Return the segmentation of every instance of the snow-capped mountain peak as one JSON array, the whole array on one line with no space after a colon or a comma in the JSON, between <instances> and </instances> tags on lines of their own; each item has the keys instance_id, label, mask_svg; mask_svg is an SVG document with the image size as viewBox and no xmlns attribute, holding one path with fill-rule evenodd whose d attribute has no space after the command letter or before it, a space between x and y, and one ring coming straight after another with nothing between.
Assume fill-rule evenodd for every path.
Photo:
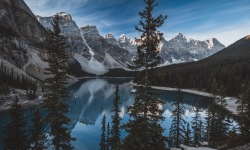
<instances>
[{"instance_id":1,"label":"snow-capped mountain peak","mask_svg":"<svg viewBox=\"0 0 250 150\"><path fill-rule=\"evenodd\" d=\"M183 34L179 32L176 37L184 38L184 35Z\"/></svg>"},{"instance_id":2,"label":"snow-capped mountain peak","mask_svg":"<svg viewBox=\"0 0 250 150\"><path fill-rule=\"evenodd\" d=\"M110 34L105 35L104 38L104 40L105 38L107 42L113 45L119 45L117 46L121 47L119 42L118 41L113 35L109 33Z\"/></svg>"},{"instance_id":3,"label":"snow-capped mountain peak","mask_svg":"<svg viewBox=\"0 0 250 150\"><path fill-rule=\"evenodd\" d=\"M58 15L61 17L65 18L65 20L72 21L72 18L70 14L65 12L59 12L55 14Z\"/></svg>"},{"instance_id":4,"label":"snow-capped mountain peak","mask_svg":"<svg viewBox=\"0 0 250 150\"><path fill-rule=\"evenodd\" d=\"M126 43L130 42L130 41L125 34L123 34L118 38L118 42L122 43Z\"/></svg>"},{"instance_id":5,"label":"snow-capped mountain peak","mask_svg":"<svg viewBox=\"0 0 250 150\"><path fill-rule=\"evenodd\" d=\"M116 38L110 33L108 33L108 34L103 37L107 39L111 39Z\"/></svg>"},{"instance_id":6,"label":"snow-capped mountain peak","mask_svg":"<svg viewBox=\"0 0 250 150\"><path fill-rule=\"evenodd\" d=\"M217 39L213 38L204 41L196 40L193 39L182 34L183 33L178 33L175 37L168 41L167 41L163 38L159 44L158 47L159 55L161 56L163 64L168 64L185 62L196 61L202 59L211 55L217 52L225 47L224 45L220 43ZM132 54L133 58L136 56L136 50L138 45L140 45L140 39L128 39L123 33L118 39L119 46L126 49ZM107 41L110 41L110 39L106 38ZM116 43L114 42L109 42L112 43Z\"/></svg>"},{"instance_id":7,"label":"snow-capped mountain peak","mask_svg":"<svg viewBox=\"0 0 250 150\"><path fill-rule=\"evenodd\" d=\"M194 40L193 39L183 35L182 33L179 33L172 39L176 41L187 42L194 42Z\"/></svg>"},{"instance_id":8,"label":"snow-capped mountain peak","mask_svg":"<svg viewBox=\"0 0 250 150\"><path fill-rule=\"evenodd\" d=\"M97 27L92 25L83 25L85 26L81 27L81 29L84 33L85 34L98 35L100 35L98 29L97 31Z\"/></svg>"}]
</instances>

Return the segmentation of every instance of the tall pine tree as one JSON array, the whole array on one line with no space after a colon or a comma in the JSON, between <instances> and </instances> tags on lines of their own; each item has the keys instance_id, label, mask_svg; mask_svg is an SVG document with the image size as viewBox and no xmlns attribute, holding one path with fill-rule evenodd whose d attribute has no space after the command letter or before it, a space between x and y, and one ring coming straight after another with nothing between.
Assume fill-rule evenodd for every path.
<instances>
[{"instance_id":1,"label":"tall pine tree","mask_svg":"<svg viewBox=\"0 0 250 150\"><path fill-rule=\"evenodd\" d=\"M243 88L242 96L241 96L237 102L238 104L237 110L239 114L240 117L239 122L239 128L241 135L240 137L243 144L248 143L250 140L250 82L246 82Z\"/></svg>"},{"instance_id":2,"label":"tall pine tree","mask_svg":"<svg viewBox=\"0 0 250 150\"><path fill-rule=\"evenodd\" d=\"M112 125L110 133L110 145L112 150L118 150L118 148L120 144L120 120L121 120L119 116L120 111L119 108L119 98L120 100L119 93L119 87L117 84L116 88L114 101L113 99L113 104L112 113L113 111L112 120Z\"/></svg>"},{"instance_id":3,"label":"tall pine tree","mask_svg":"<svg viewBox=\"0 0 250 150\"><path fill-rule=\"evenodd\" d=\"M102 126L101 130L102 130L100 142L99 144L100 150L107 150L106 134L106 117L104 113L102 120Z\"/></svg>"},{"instance_id":4,"label":"tall pine tree","mask_svg":"<svg viewBox=\"0 0 250 150\"><path fill-rule=\"evenodd\" d=\"M189 125L190 127L189 123L187 123L185 133L185 139L183 144L189 146L191 142L191 131Z\"/></svg>"},{"instance_id":5,"label":"tall pine tree","mask_svg":"<svg viewBox=\"0 0 250 150\"><path fill-rule=\"evenodd\" d=\"M9 150L25 150L29 148L29 144L30 144L27 136L27 132L25 128L26 128L26 124L23 119L21 108L22 107L18 104L19 100L19 99L16 95L16 97L13 101L10 111L11 122L5 127L7 130L6 136L4 139L4 149Z\"/></svg>"},{"instance_id":6,"label":"tall pine tree","mask_svg":"<svg viewBox=\"0 0 250 150\"><path fill-rule=\"evenodd\" d=\"M199 109L198 103L196 103L196 106L194 110L195 114L194 118L193 116L192 118L191 125L192 123L193 135L193 142L192 142L195 147L199 146L202 141L202 122L201 118L202 119L200 114L199 113L200 110Z\"/></svg>"},{"instance_id":7,"label":"tall pine tree","mask_svg":"<svg viewBox=\"0 0 250 150\"><path fill-rule=\"evenodd\" d=\"M170 147L178 147L184 142L185 138L185 126L186 122L183 117L184 117L185 109L183 105L183 97L181 92L179 88L178 91L177 90L176 95L172 105L173 106L175 107L174 111L172 113L172 117L171 115L172 121L171 126L169 132L169 141Z\"/></svg>"},{"instance_id":8,"label":"tall pine tree","mask_svg":"<svg viewBox=\"0 0 250 150\"><path fill-rule=\"evenodd\" d=\"M110 150L110 146L111 148L110 143L110 125L108 121L107 127L107 131L106 135L107 133L106 140L106 144L107 148L105 149Z\"/></svg>"},{"instance_id":9,"label":"tall pine tree","mask_svg":"<svg viewBox=\"0 0 250 150\"><path fill-rule=\"evenodd\" d=\"M216 113L218 106L217 108L216 102L218 94L218 85L215 79L213 79L213 80L210 87L211 99L209 100L209 104L208 108L206 112L206 139L209 143L210 145L212 144L213 146L216 141L217 131L216 125L217 117L216 115L218 114Z\"/></svg>"},{"instance_id":10,"label":"tall pine tree","mask_svg":"<svg viewBox=\"0 0 250 150\"><path fill-rule=\"evenodd\" d=\"M32 138L31 143L31 148L29 149L34 150L42 150L47 149L47 145L46 144L47 140L47 136L46 135L43 131L44 123L44 121L41 115L39 108L37 107L34 112L32 122L33 120L33 125L31 129Z\"/></svg>"},{"instance_id":11,"label":"tall pine tree","mask_svg":"<svg viewBox=\"0 0 250 150\"><path fill-rule=\"evenodd\" d=\"M157 4L154 0L144 0L146 5L144 11L138 12L141 18L140 23L141 27L136 27L136 30L141 33L140 44L137 49L137 56L134 62L135 65L130 68L137 69L143 69L143 76L138 83L137 90L135 94L135 100L133 105L129 107L130 114L130 118L128 122L124 126L125 131L129 134L124 138L124 149L136 150L149 149L156 149L158 150L165 149L165 145L166 137L162 135L164 130L161 126L161 121L165 120L162 114L162 110L158 107L162 105L162 101L156 99L149 95L149 91L150 87L148 70L157 66L160 62L160 57L156 54L158 54L157 47L160 42L162 37L162 33L158 32L157 29L159 27L163 24L166 17L161 15L155 18L152 14L154 9Z\"/></svg>"},{"instance_id":12,"label":"tall pine tree","mask_svg":"<svg viewBox=\"0 0 250 150\"><path fill-rule=\"evenodd\" d=\"M224 86L221 85L218 89L218 95L219 95L217 99L216 98L217 105L220 107L217 107L216 112L217 113L216 116L217 117L215 125L217 132L216 141L217 145L222 145L227 140L229 127L230 123L230 119L227 117L226 116L226 111L225 113L226 108L225 108L227 104L225 99L225 95L226 95Z\"/></svg>"},{"instance_id":13,"label":"tall pine tree","mask_svg":"<svg viewBox=\"0 0 250 150\"><path fill-rule=\"evenodd\" d=\"M68 105L64 102L68 95L68 92L65 86L67 81L67 71L68 67L67 60L67 55L65 52L66 47L65 38L61 34L59 22L59 17L57 14L52 21L53 31L49 31L49 32L46 38L46 52L48 56L46 60L50 66L46 70L46 72L49 76L45 81L46 92L45 107L48 113L46 117L46 120L50 127L50 134L52 137L52 143L56 150L63 149L73 149L71 141L75 139L71 137L70 132L66 127L71 121L65 114L68 113Z\"/></svg>"}]
</instances>

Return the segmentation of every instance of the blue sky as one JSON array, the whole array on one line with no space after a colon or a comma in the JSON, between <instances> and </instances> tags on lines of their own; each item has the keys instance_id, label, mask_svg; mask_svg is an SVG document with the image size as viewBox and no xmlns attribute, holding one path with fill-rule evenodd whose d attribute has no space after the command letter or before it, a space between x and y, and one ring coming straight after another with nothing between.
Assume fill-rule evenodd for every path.
<instances>
[{"instance_id":1,"label":"blue sky","mask_svg":"<svg viewBox=\"0 0 250 150\"><path fill-rule=\"evenodd\" d=\"M164 37L169 40L180 32L187 36L195 39L204 40L214 37L227 46L239 39L250 34L250 19L249 15L250 9L250 0L156 0L159 4L155 9L154 15L164 14L168 16L163 26L159 30L164 33ZM123 33L132 38L139 35L137 31L133 28L138 24L140 18L138 12L144 8L143 0L24 0L30 8L36 15L45 16L49 16L53 15L57 12L65 12L70 13L76 23L80 27L87 24L92 25L96 25L101 35L104 35L111 32L115 37L119 37Z\"/></svg>"}]
</instances>

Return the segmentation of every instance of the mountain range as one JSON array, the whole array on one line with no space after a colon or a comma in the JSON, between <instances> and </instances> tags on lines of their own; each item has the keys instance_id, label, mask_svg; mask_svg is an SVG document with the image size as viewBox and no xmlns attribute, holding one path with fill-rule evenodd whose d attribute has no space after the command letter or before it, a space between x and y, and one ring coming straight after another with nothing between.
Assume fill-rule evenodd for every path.
<instances>
[{"instance_id":1,"label":"mountain range","mask_svg":"<svg viewBox=\"0 0 250 150\"><path fill-rule=\"evenodd\" d=\"M159 55L161 56L163 64L160 66L179 63L186 62L190 62L200 60L209 56L219 51L224 48L226 47L215 38L213 38L203 41L195 40L186 36L185 36L181 33L179 33L179 34L170 40L168 41L163 38L158 46ZM103 37L108 41L108 42L114 45L118 45L120 47L128 50L131 54L133 58L136 56L136 51L137 47L140 43L140 40L135 38L131 39L127 38L124 34L122 35L117 39L116 40L112 34L108 34Z\"/></svg>"},{"instance_id":2,"label":"mountain range","mask_svg":"<svg viewBox=\"0 0 250 150\"><path fill-rule=\"evenodd\" d=\"M54 16L47 17L35 16L24 2L23 0L6 0L0 2L0 54L1 58L26 72L28 74L38 79L43 80L45 77L44 72L44 68L48 67L47 63L43 61L44 53L43 41L47 31L52 28L51 21ZM101 36L96 26L90 25L79 27L77 25L70 14L63 12L61 12L54 15L60 15L60 27L63 34L69 47L67 50L70 56L69 62L71 67L78 72L86 73L94 75L101 75L106 74L110 70L119 68L125 70L130 70L126 67L133 63L136 53L137 46L141 43L137 38L129 39L123 34L117 39L111 34ZM163 38L158 46L159 54L162 58L162 62L161 66L177 63L186 62L190 62L199 60L209 56L226 47L214 38L203 41L196 40L187 37L180 33L175 37L168 41Z\"/></svg>"},{"instance_id":3,"label":"mountain range","mask_svg":"<svg viewBox=\"0 0 250 150\"><path fill-rule=\"evenodd\" d=\"M237 97L240 92L241 94L243 85L244 86L245 82L250 80L250 36L246 36L211 56L196 62L192 62L173 65L155 68L151 75L151 80L154 85L161 86L173 87L174 88L178 87L190 89L197 89L209 92L210 90L212 81L216 80L219 86L222 86L226 89L224 94Z\"/></svg>"}]
</instances>

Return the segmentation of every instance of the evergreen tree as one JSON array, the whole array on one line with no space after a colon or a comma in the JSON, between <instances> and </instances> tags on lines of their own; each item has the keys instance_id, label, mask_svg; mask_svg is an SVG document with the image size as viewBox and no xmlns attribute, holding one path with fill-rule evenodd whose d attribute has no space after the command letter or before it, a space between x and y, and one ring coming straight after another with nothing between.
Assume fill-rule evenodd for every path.
<instances>
[{"instance_id":1,"label":"evergreen tree","mask_svg":"<svg viewBox=\"0 0 250 150\"><path fill-rule=\"evenodd\" d=\"M215 79L214 79L212 83L211 84L211 90L210 88L211 98L210 103L208 107L206 120L207 124L207 139L209 143L210 146L215 146L222 145L225 141L227 139L229 126L230 122L230 119L226 118L226 112L224 111L227 104L226 105L225 94L225 88L222 86L219 87Z\"/></svg>"},{"instance_id":2,"label":"evergreen tree","mask_svg":"<svg viewBox=\"0 0 250 150\"><path fill-rule=\"evenodd\" d=\"M67 81L67 67L68 69L67 60L67 56L65 52L65 48L67 47L65 42L65 38L61 34L59 23L59 17L57 14L52 21L53 31L49 31L49 32L46 38L46 52L49 57L45 60L49 63L49 68L46 68L46 73L50 75L46 79L44 84L46 88L46 92L45 107L47 110L46 122L50 125L50 133L52 137L52 143L56 150L63 149L73 149L70 142L75 139L71 137L70 132L66 127L71 121L65 114L68 113L68 105L63 100L68 97L68 92L65 86Z\"/></svg>"},{"instance_id":3,"label":"evergreen tree","mask_svg":"<svg viewBox=\"0 0 250 150\"><path fill-rule=\"evenodd\" d=\"M112 120L112 127L110 133L110 145L112 150L117 150L120 143L120 120L121 120L119 116L120 111L119 108L119 98L120 100L119 93L119 87L117 84L116 88L114 101L113 99L113 104L112 113L113 111Z\"/></svg>"},{"instance_id":4,"label":"evergreen tree","mask_svg":"<svg viewBox=\"0 0 250 150\"><path fill-rule=\"evenodd\" d=\"M101 139L99 144L100 150L106 150L107 149L106 136L106 117L104 113L102 120L102 128Z\"/></svg>"},{"instance_id":5,"label":"evergreen tree","mask_svg":"<svg viewBox=\"0 0 250 150\"><path fill-rule=\"evenodd\" d=\"M179 88L178 91L177 90L176 95L172 105L175 108L173 112L172 113L172 117L171 115L172 121L171 126L169 132L170 143L170 147L178 147L184 142L185 138L185 126L186 122L183 117L185 112L183 104L183 97L181 92Z\"/></svg>"},{"instance_id":6,"label":"evergreen tree","mask_svg":"<svg viewBox=\"0 0 250 150\"><path fill-rule=\"evenodd\" d=\"M199 113L200 110L199 109L198 103L197 102L195 109L194 108L195 115L196 116L192 117L192 122L191 120L193 132L193 142L192 142L195 147L199 146L201 141L202 141L201 134L202 136L202 132L201 123L202 125L201 117Z\"/></svg>"},{"instance_id":7,"label":"evergreen tree","mask_svg":"<svg viewBox=\"0 0 250 150\"><path fill-rule=\"evenodd\" d=\"M236 147L242 145L244 145L240 139L239 133L238 135L237 132L238 132L236 127L233 127L232 130L229 131L229 137L228 135L229 138L227 140L227 148L231 148Z\"/></svg>"},{"instance_id":8,"label":"evergreen tree","mask_svg":"<svg viewBox=\"0 0 250 150\"><path fill-rule=\"evenodd\" d=\"M141 28L137 27L135 29L141 33L140 44L137 49L137 56L134 62L135 65L130 68L136 69L143 68L143 76L138 83L137 90L135 94L135 100L133 105L129 107L130 114L130 119L124 126L125 131L129 134L124 138L124 149L136 150L149 149L153 150L155 149L160 150L165 148L166 137L162 135L164 130L161 126L161 121L165 120L162 114L162 110L158 107L162 105L162 101L154 98L150 96L148 92L150 88L149 78L149 74L148 70L157 66L160 62L160 57L156 54L158 54L157 47L160 42L162 37L162 33L158 32L157 29L159 27L163 24L166 17L161 15L155 18L152 14L155 6L157 6L156 0L144 0L146 5L144 10L138 13L141 18L140 22Z\"/></svg>"},{"instance_id":9,"label":"evergreen tree","mask_svg":"<svg viewBox=\"0 0 250 150\"><path fill-rule=\"evenodd\" d=\"M227 139L229 127L230 121L231 120L227 117L226 116L225 108L227 104L225 98L225 90L224 86L221 85L219 89L218 90L218 95L219 95L217 99L217 103L219 106L219 107L216 112L217 113L216 117L217 117L216 121L215 126L217 130L216 143L218 143L220 145L226 142L224 141Z\"/></svg>"},{"instance_id":10,"label":"evergreen tree","mask_svg":"<svg viewBox=\"0 0 250 150\"><path fill-rule=\"evenodd\" d=\"M4 140L4 149L9 150L25 150L29 148L29 141L26 132L27 132L25 128L26 128L26 124L23 119L21 111L21 106L18 104L19 100L19 99L16 95L16 97L13 101L10 111L11 122L5 127L7 130L6 136Z\"/></svg>"},{"instance_id":11,"label":"evergreen tree","mask_svg":"<svg viewBox=\"0 0 250 150\"><path fill-rule=\"evenodd\" d=\"M34 150L42 150L47 149L46 142L46 138L47 138L44 132L43 133L44 121L40 113L40 111L38 107L37 107L34 112L32 122L33 120L33 127L31 129L32 139L31 144L31 148L29 149Z\"/></svg>"},{"instance_id":12,"label":"evergreen tree","mask_svg":"<svg viewBox=\"0 0 250 150\"><path fill-rule=\"evenodd\" d=\"M207 114L206 119L206 133L207 141L208 141L210 145L212 144L213 146L216 141L217 131L216 125L217 119L217 112L216 112L218 108L216 104L215 103L217 99L218 93L218 85L215 79L213 79L213 80L210 87L211 99L209 101L209 105L206 114Z\"/></svg>"},{"instance_id":13,"label":"evergreen tree","mask_svg":"<svg viewBox=\"0 0 250 150\"><path fill-rule=\"evenodd\" d=\"M250 140L250 82L246 82L243 89L243 93L242 95L237 102L238 104L238 105L237 109L240 117L239 122L239 129L241 134L240 139L241 137L241 140L244 144L249 142Z\"/></svg>"},{"instance_id":14,"label":"evergreen tree","mask_svg":"<svg viewBox=\"0 0 250 150\"><path fill-rule=\"evenodd\" d=\"M185 139L183 144L189 146L191 142L191 131L189 125L189 124L188 122L186 127L185 134Z\"/></svg>"},{"instance_id":15,"label":"evergreen tree","mask_svg":"<svg viewBox=\"0 0 250 150\"><path fill-rule=\"evenodd\" d=\"M208 142L209 140L210 142L211 128L211 117L212 119L211 115L211 111L210 113L208 108L206 112L205 122L205 126L204 137L204 141Z\"/></svg>"},{"instance_id":16,"label":"evergreen tree","mask_svg":"<svg viewBox=\"0 0 250 150\"><path fill-rule=\"evenodd\" d=\"M110 126L108 121L107 128L107 134L106 132L107 135L106 140L106 144L107 148L105 149L110 150L110 146L111 148L110 143Z\"/></svg>"}]
</instances>

